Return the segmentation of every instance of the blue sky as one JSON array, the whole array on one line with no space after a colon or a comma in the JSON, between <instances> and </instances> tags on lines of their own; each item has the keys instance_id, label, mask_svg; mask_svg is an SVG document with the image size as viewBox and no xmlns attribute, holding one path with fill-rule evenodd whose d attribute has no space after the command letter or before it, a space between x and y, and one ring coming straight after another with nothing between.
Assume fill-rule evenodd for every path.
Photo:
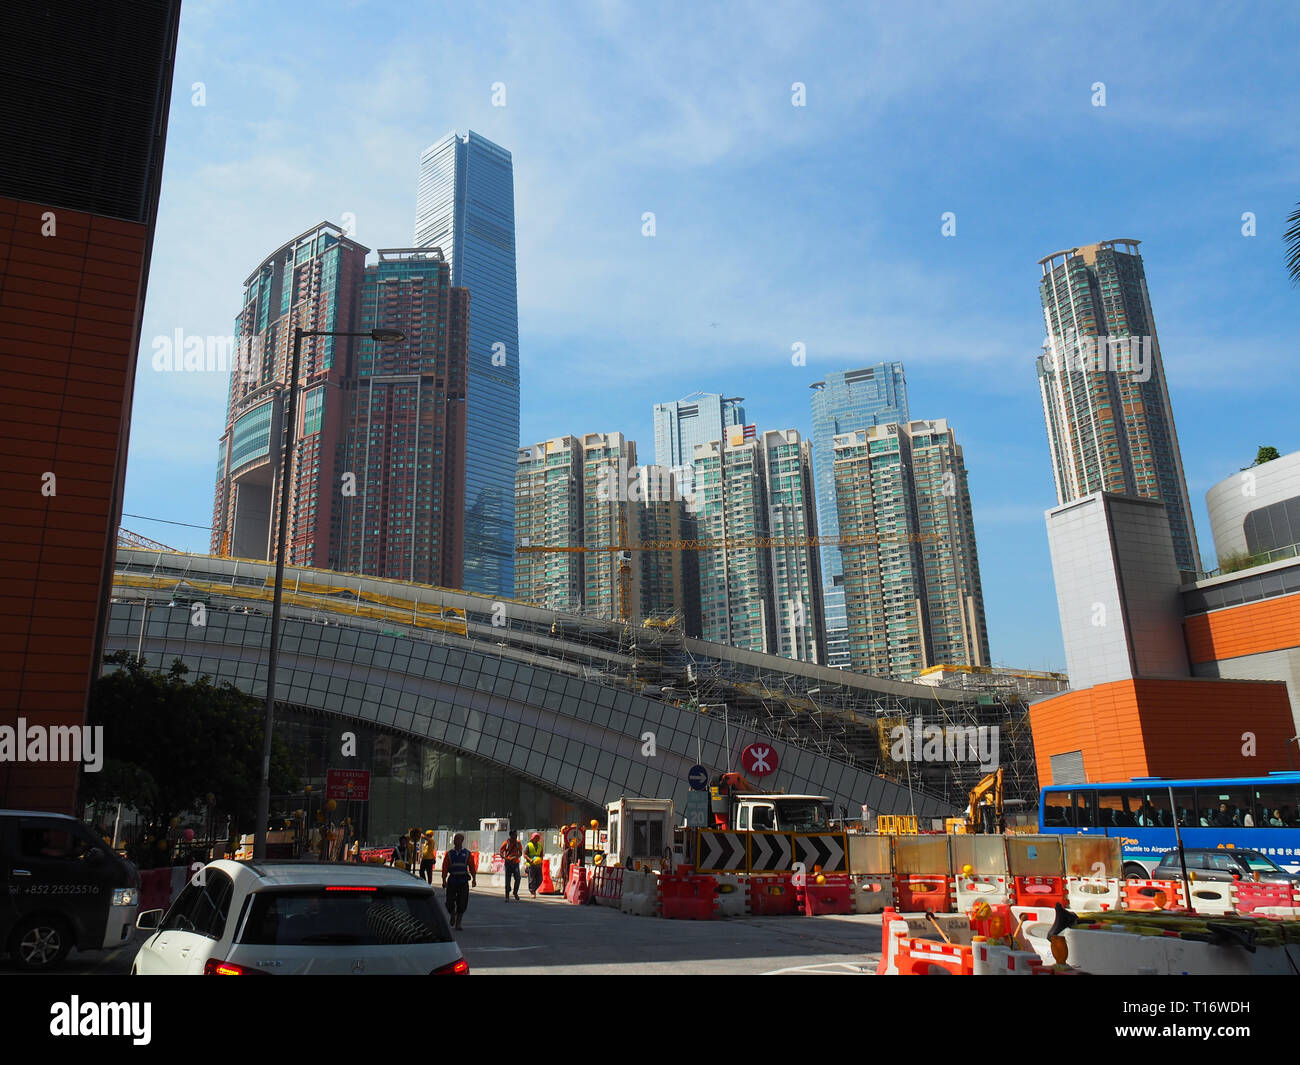
<instances>
[{"instance_id":1,"label":"blue sky","mask_svg":"<svg viewBox=\"0 0 1300 1065\"><path fill-rule=\"evenodd\" d=\"M1300 103L1295 92L1298 16L1293 5L1092 4L1065 11L1040 4L808 5L595 5L185 2L133 415L125 512L207 526L227 381L215 374L156 373L150 364L154 336L230 334L246 276L277 246L320 221L355 215L357 240L374 249L411 243L419 152L449 130L472 128L514 153L524 442L589 431L623 431L653 460L652 404L701 390L740 395L758 427L812 429L808 386L827 372L894 358L904 362L913 418L947 417L966 453L993 660L1028 668L1065 669L1043 514L1055 501L1034 364L1043 336L1038 259L1064 248L1119 236L1140 240L1205 565L1214 559L1203 498L1209 486L1251 462L1259 444L1300 449L1295 366L1300 294L1286 278L1281 232L1300 194ZM127 517L124 526L182 549L207 551L207 532ZM941 236L943 212L956 213L956 236ZM792 106L793 83L806 85L806 107ZM1257 236L1243 236L1243 212L1254 212ZM805 345L807 366L791 365L793 344ZM645 211L655 213L655 236L641 235ZM1095 82L1105 83L1105 107L1093 106ZM493 106L493 84L505 85L505 106Z\"/></svg>"}]
</instances>

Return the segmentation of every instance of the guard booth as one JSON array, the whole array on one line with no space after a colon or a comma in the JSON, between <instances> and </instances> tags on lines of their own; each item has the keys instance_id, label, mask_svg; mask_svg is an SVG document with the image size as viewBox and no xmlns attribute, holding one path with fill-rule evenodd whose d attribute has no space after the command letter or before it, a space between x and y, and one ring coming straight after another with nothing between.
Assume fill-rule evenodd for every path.
<instances>
[{"instance_id":1,"label":"guard booth","mask_svg":"<svg viewBox=\"0 0 1300 1065\"><path fill-rule=\"evenodd\" d=\"M673 845L674 807L672 799L624 798L607 804L607 839L606 864L636 869L642 868L659 869L667 851L671 851Z\"/></svg>"}]
</instances>

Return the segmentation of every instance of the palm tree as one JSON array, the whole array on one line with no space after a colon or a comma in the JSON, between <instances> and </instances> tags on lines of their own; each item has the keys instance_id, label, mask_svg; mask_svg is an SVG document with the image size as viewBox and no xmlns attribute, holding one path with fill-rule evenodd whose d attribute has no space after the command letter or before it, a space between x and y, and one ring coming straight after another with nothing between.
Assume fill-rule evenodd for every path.
<instances>
[{"instance_id":1,"label":"palm tree","mask_svg":"<svg viewBox=\"0 0 1300 1065\"><path fill-rule=\"evenodd\" d=\"M1293 282L1300 286L1300 203L1288 218L1288 228L1284 234L1284 240L1286 244L1288 269Z\"/></svg>"}]
</instances>

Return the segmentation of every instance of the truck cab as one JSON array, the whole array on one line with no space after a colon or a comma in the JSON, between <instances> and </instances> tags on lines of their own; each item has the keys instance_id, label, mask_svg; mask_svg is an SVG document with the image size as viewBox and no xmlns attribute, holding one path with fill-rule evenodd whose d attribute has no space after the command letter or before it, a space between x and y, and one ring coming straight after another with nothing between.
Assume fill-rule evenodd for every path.
<instances>
[{"instance_id":1,"label":"truck cab","mask_svg":"<svg viewBox=\"0 0 1300 1065\"><path fill-rule=\"evenodd\" d=\"M733 800L734 814L731 826L737 830L785 832L824 832L832 830L832 812L829 797L817 795L794 795L756 794L735 796Z\"/></svg>"}]
</instances>

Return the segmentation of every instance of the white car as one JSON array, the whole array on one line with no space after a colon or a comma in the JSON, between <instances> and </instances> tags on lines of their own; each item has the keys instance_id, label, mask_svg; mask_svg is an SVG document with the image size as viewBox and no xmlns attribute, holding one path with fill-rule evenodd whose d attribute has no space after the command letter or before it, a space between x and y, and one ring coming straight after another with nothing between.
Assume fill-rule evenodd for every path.
<instances>
[{"instance_id":1,"label":"white car","mask_svg":"<svg viewBox=\"0 0 1300 1065\"><path fill-rule=\"evenodd\" d=\"M168 910L149 910L138 915L136 927L153 933L140 948L132 967L132 974L258 975L279 974L462 974L469 970L431 885L402 871L383 866L270 860L250 862L217 860L195 873Z\"/></svg>"}]
</instances>

